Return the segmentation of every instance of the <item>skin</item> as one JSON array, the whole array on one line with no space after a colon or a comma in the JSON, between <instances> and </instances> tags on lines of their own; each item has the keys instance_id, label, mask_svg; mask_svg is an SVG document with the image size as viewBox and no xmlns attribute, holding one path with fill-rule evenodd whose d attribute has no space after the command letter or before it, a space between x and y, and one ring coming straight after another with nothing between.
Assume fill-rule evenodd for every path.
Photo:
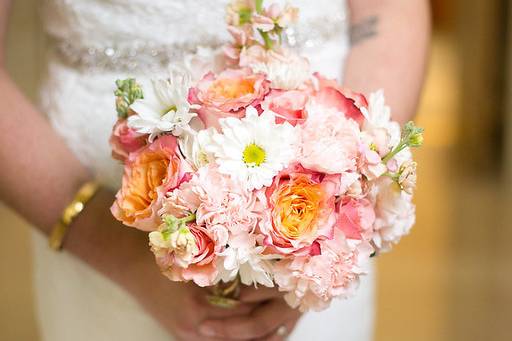
<instances>
[{"instance_id":1,"label":"skin","mask_svg":"<svg viewBox=\"0 0 512 341\"><path fill-rule=\"evenodd\" d=\"M288 307L276 289L262 289L244 288L241 295L241 306L230 310L211 307L203 300L207 290L188 284L171 282L159 273L147 245L147 236L139 231L128 229L114 219L108 211L115 195L102 188L73 223L65 243L65 249L121 286L140 302L141 306L165 328L180 340L283 340L276 332L282 324L291 332L300 317L299 312ZM0 179L0 198L42 232L48 235L64 208L72 199L81 184L90 179L92 174L77 159L34 106L25 98L6 73L4 62L4 44L10 1L0 1L0 92L2 96L0 103L0 158L3 167ZM393 109L395 119L406 121L414 114L423 78L429 34L429 18L427 0L351 0L352 25L374 24L355 40L346 64L345 85L364 94L382 87L385 91L387 100ZM389 42L393 42L393 48L389 48Z\"/></svg>"}]
</instances>

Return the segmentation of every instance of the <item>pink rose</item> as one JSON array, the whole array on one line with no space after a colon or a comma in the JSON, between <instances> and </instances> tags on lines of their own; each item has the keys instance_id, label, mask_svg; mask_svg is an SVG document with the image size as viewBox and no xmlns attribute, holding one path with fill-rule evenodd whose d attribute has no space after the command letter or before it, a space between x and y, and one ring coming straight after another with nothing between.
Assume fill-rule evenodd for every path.
<instances>
[{"instance_id":1,"label":"pink rose","mask_svg":"<svg viewBox=\"0 0 512 341\"><path fill-rule=\"evenodd\" d=\"M265 238L264 244L273 248L279 253L286 254L297 252L302 253L310 253L313 243L319 238L331 238L335 222L334 209L335 195L339 189L339 177L326 175L308 170L297 164L284 170L276 176L273 183L266 191L267 203L269 207L269 212L260 225L260 229Z\"/></svg>"},{"instance_id":2,"label":"pink rose","mask_svg":"<svg viewBox=\"0 0 512 341\"><path fill-rule=\"evenodd\" d=\"M144 231L151 231L156 229L160 223L158 211L161 207L162 199L167 191L178 186L185 178L185 173L191 170L188 165L180 156L175 136L166 135L159 138L149 145L130 155L125 165L125 169L121 188L116 195L116 200L111 208L114 217L128 226L135 227Z\"/></svg>"},{"instance_id":3,"label":"pink rose","mask_svg":"<svg viewBox=\"0 0 512 341\"><path fill-rule=\"evenodd\" d=\"M134 152L146 145L146 135L138 133L127 125L127 120L123 119L119 119L114 126L109 142L111 146L112 150L112 157L116 159L124 162L130 153Z\"/></svg>"},{"instance_id":4,"label":"pink rose","mask_svg":"<svg viewBox=\"0 0 512 341\"><path fill-rule=\"evenodd\" d=\"M201 106L197 113L206 127L219 127L218 120L222 118L230 117L241 118L245 116L245 108L249 106L257 106L269 91L269 83L264 74L258 73L254 73L248 68L242 69L229 69L222 72L217 76L212 73L206 74L196 87L191 88L189 94L189 102Z\"/></svg>"},{"instance_id":5,"label":"pink rose","mask_svg":"<svg viewBox=\"0 0 512 341\"><path fill-rule=\"evenodd\" d=\"M347 239L353 239L371 241L373 230L373 225L375 221L375 214L373 206L369 200L365 199L359 199L347 198L336 204L337 221L336 224L337 228L344 232Z\"/></svg>"},{"instance_id":6,"label":"pink rose","mask_svg":"<svg viewBox=\"0 0 512 341\"><path fill-rule=\"evenodd\" d=\"M271 90L262 103L262 108L268 110L272 111L277 114L275 122L279 124L286 121L294 126L305 121L307 117L307 114L305 109L308 99L308 95L302 91L292 90L288 91L280 90Z\"/></svg>"},{"instance_id":7,"label":"pink rose","mask_svg":"<svg viewBox=\"0 0 512 341\"><path fill-rule=\"evenodd\" d=\"M362 95L340 87L335 80L331 80L324 78L319 74L315 74L318 83L313 95L313 99L318 103L324 106L335 109L343 113L345 117L355 120L358 124L362 124L364 121L364 117L359 108L363 107L367 108L368 104L366 98Z\"/></svg>"}]
</instances>

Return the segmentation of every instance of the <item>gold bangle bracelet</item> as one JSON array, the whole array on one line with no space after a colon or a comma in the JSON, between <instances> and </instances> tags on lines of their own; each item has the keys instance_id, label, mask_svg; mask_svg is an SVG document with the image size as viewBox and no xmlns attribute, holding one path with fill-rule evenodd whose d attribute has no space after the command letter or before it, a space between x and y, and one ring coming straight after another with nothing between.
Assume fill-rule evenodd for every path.
<instances>
[{"instance_id":1,"label":"gold bangle bracelet","mask_svg":"<svg viewBox=\"0 0 512 341\"><path fill-rule=\"evenodd\" d=\"M73 221L84 208L85 206L93 197L97 193L99 186L97 182L91 181L84 184L77 192L73 200L64 210L60 219L53 229L49 239L49 245L53 250L58 251L62 250L62 246L70 225Z\"/></svg>"}]
</instances>

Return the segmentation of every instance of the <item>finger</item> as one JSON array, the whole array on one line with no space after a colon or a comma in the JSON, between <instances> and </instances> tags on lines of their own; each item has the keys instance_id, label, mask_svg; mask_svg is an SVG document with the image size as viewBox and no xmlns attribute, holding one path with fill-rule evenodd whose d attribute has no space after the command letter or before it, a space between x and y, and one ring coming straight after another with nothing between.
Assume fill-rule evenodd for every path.
<instances>
[{"instance_id":1,"label":"finger","mask_svg":"<svg viewBox=\"0 0 512 341\"><path fill-rule=\"evenodd\" d=\"M240 316L228 318L221 320L208 320L203 322L200 326L199 330L202 335L213 337L223 337L243 340L260 338L268 335L284 323L300 316L299 312L289 307L283 299L275 299L271 301L261 305L257 308L248 316Z\"/></svg>"},{"instance_id":2,"label":"finger","mask_svg":"<svg viewBox=\"0 0 512 341\"><path fill-rule=\"evenodd\" d=\"M283 293L279 292L277 288L261 287L256 288L252 287L245 287L241 289L239 300L242 302L249 302L247 303L256 302L260 302L265 301L279 297L283 297Z\"/></svg>"},{"instance_id":3,"label":"finger","mask_svg":"<svg viewBox=\"0 0 512 341\"><path fill-rule=\"evenodd\" d=\"M174 331L173 335L176 340L177 341L199 341L197 340L206 341L236 341L236 340L229 338L206 337L202 335L199 334L197 330L182 330L180 331Z\"/></svg>"},{"instance_id":4,"label":"finger","mask_svg":"<svg viewBox=\"0 0 512 341\"><path fill-rule=\"evenodd\" d=\"M299 319L300 318L296 318L289 321L284 324L276 329L271 334L259 339L256 340L258 341L280 341L287 340L287 339L294 329ZM280 332L281 327L285 328L283 333Z\"/></svg>"}]
</instances>

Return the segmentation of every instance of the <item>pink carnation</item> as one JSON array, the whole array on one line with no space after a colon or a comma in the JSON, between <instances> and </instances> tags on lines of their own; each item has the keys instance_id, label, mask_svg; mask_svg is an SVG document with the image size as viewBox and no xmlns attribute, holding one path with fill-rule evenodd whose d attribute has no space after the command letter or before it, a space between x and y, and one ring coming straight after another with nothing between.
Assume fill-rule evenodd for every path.
<instances>
[{"instance_id":1,"label":"pink carnation","mask_svg":"<svg viewBox=\"0 0 512 341\"><path fill-rule=\"evenodd\" d=\"M398 242L404 235L408 234L415 221L415 207L411 200L413 196L400 189L399 185L387 177L383 177L376 182L370 192L370 198L375 204L375 210L376 218L374 226L374 233L373 240L376 246L382 251L386 251L390 250L392 245Z\"/></svg>"},{"instance_id":2,"label":"pink carnation","mask_svg":"<svg viewBox=\"0 0 512 341\"><path fill-rule=\"evenodd\" d=\"M300 163L306 168L329 174L341 173L352 170L356 170L356 163L359 152L360 138L360 132L358 124L354 120L346 118L336 110L321 105L313 104L307 106L308 118L301 128L301 152L299 158Z\"/></svg>"},{"instance_id":3,"label":"pink carnation","mask_svg":"<svg viewBox=\"0 0 512 341\"><path fill-rule=\"evenodd\" d=\"M349 298L358 287L360 276L366 273L364 268L374 250L368 242L361 241L347 240L342 232L336 228L333 239L320 241L320 255L290 256L277 262L274 267L274 279L280 291L286 292L285 299L291 307L298 307L303 312L310 310L320 311L327 308L333 298Z\"/></svg>"},{"instance_id":4,"label":"pink carnation","mask_svg":"<svg viewBox=\"0 0 512 341\"><path fill-rule=\"evenodd\" d=\"M255 228L264 206L258 197L258 193L245 190L237 181L226 175L219 173L215 164L200 168L188 182L183 183L180 187L169 193L164 201L161 214L170 214L179 217L185 216L191 212L196 212L196 222L209 228L221 226L231 233L236 234L243 232L252 232Z\"/></svg>"},{"instance_id":5,"label":"pink carnation","mask_svg":"<svg viewBox=\"0 0 512 341\"><path fill-rule=\"evenodd\" d=\"M222 118L230 117L241 118L245 116L245 108L249 106L257 106L264 97L269 92L269 83L264 74L258 73L254 73L248 68L243 69L229 69L222 72L217 76L212 73L206 74L196 87L190 89L189 96L189 102L200 106L198 113L200 118L207 127L219 127L218 120Z\"/></svg>"}]
</instances>

